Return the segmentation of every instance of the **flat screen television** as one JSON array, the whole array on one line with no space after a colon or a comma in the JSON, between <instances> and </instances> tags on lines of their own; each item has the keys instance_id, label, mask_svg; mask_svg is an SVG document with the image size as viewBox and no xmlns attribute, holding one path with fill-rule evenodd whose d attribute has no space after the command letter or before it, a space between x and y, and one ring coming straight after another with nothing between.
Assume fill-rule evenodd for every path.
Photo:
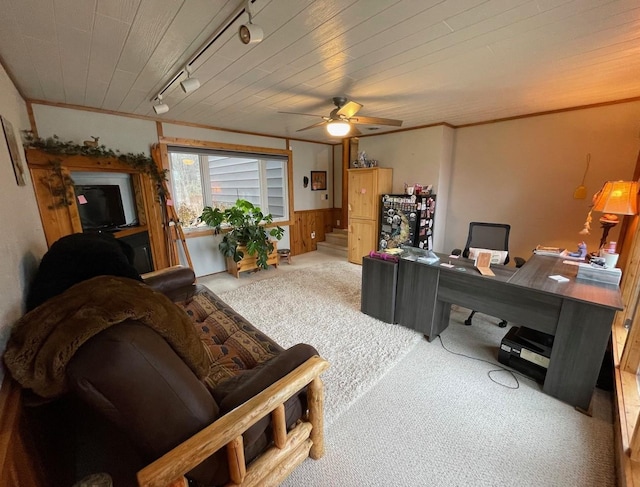
<instances>
[{"instance_id":1,"label":"flat screen television","mask_svg":"<svg viewBox=\"0 0 640 487\"><path fill-rule=\"evenodd\" d=\"M126 224L125 214L119 185L75 185L75 189L77 204L83 230L111 230Z\"/></svg>"}]
</instances>

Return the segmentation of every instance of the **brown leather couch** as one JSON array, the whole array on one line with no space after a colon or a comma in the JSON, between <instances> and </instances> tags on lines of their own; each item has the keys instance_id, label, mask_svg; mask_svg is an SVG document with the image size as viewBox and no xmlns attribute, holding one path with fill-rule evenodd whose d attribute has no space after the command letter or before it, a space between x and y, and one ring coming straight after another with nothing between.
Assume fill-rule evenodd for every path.
<instances>
[{"instance_id":1,"label":"brown leather couch","mask_svg":"<svg viewBox=\"0 0 640 487\"><path fill-rule=\"evenodd\" d=\"M90 473L107 472L114 478L114 485L168 485L185 475L191 485L276 485L307 456L318 458L323 455L322 418L323 392L319 375L328 365L311 345L300 344L285 350L228 306L207 288L196 283L192 269L177 266L142 276L145 284L166 295L188 314L208 347L212 364L207 381L200 380L168 343L156 331L134 320L127 320L98 333L81 346L68 364L66 375L70 392L57 405L65 413L65 431L75 431L71 456L77 479Z\"/></svg>"}]
</instances>

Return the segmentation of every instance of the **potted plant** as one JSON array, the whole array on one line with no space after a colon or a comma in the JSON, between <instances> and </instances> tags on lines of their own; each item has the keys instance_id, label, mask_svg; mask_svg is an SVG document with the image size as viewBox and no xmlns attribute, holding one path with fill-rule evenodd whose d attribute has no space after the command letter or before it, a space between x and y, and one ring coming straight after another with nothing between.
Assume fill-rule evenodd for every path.
<instances>
[{"instance_id":1,"label":"potted plant","mask_svg":"<svg viewBox=\"0 0 640 487\"><path fill-rule=\"evenodd\" d=\"M234 205L225 209L205 207L200 218L205 223L214 229L214 234L225 233L218 247L224 256L232 259L235 263L239 263L243 258L245 249L249 256L255 256L257 266L263 269L268 268L269 255L274 251L274 244L268 237L272 237L280 241L284 233L284 229L278 226L273 227L267 232L265 225L272 223L273 219L271 214L263 214L260 208L243 199L238 199Z\"/></svg>"}]
</instances>

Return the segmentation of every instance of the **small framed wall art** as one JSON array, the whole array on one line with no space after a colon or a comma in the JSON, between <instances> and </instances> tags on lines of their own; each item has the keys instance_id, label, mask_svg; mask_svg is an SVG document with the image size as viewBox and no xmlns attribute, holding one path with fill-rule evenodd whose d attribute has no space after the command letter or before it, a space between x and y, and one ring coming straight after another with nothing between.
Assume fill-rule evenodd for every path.
<instances>
[{"instance_id":1,"label":"small framed wall art","mask_svg":"<svg viewBox=\"0 0 640 487\"><path fill-rule=\"evenodd\" d=\"M0 116L4 134L11 160L17 184L20 186L25 186L24 171L23 165L20 156L20 147L12 125L5 117Z\"/></svg>"},{"instance_id":2,"label":"small framed wall art","mask_svg":"<svg viewBox=\"0 0 640 487\"><path fill-rule=\"evenodd\" d=\"M311 191L322 190L327 190L327 171L311 171Z\"/></svg>"}]
</instances>

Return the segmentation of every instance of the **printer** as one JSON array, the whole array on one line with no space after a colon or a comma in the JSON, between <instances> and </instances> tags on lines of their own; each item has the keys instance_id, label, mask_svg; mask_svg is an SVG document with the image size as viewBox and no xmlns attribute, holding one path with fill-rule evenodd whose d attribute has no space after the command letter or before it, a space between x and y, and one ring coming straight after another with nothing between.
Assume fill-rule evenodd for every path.
<instances>
[{"instance_id":1,"label":"printer","mask_svg":"<svg viewBox=\"0 0 640 487\"><path fill-rule=\"evenodd\" d=\"M544 382L549 363L554 336L528 328L513 326L504 337L500 345L498 356L498 361L524 374L541 383Z\"/></svg>"}]
</instances>

